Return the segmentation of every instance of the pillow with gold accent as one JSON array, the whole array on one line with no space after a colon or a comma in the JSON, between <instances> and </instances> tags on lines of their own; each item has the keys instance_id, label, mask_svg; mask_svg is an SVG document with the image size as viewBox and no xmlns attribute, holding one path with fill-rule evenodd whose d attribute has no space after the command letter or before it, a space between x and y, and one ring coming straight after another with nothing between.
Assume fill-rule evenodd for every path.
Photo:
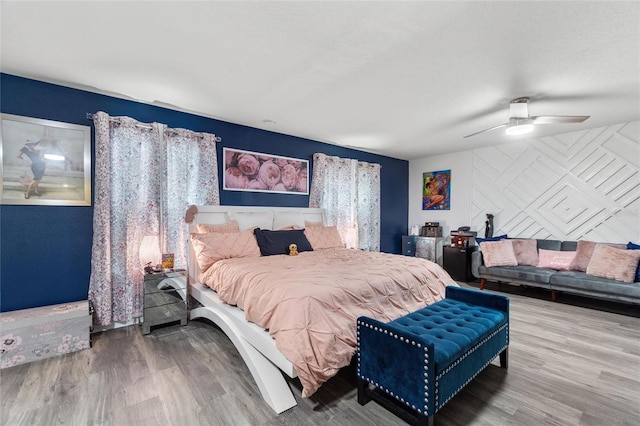
<instances>
[{"instance_id":1,"label":"pillow with gold accent","mask_svg":"<svg viewBox=\"0 0 640 426\"><path fill-rule=\"evenodd\" d=\"M313 251L312 247L305 235L303 230L278 230L274 231L257 228L253 230L262 256L285 254L289 255L289 246L296 243L298 252Z\"/></svg>"}]
</instances>

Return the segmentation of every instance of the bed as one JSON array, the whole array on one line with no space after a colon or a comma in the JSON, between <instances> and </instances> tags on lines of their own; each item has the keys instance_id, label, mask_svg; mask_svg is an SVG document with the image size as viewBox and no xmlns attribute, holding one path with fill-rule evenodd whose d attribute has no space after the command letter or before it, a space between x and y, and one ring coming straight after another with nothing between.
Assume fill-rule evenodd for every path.
<instances>
[{"instance_id":1,"label":"bed","mask_svg":"<svg viewBox=\"0 0 640 426\"><path fill-rule=\"evenodd\" d=\"M457 285L440 266L424 259L384 253L373 253L340 247L335 228L325 226L325 215L323 209L225 206L191 206L186 215L190 236L188 273L189 295L198 302L198 306L190 310L190 319L205 318L219 326L237 348L255 380L264 399L278 414L297 404L283 373L292 378L298 377L303 387L302 397L310 396L342 367L349 365L356 346L356 317L366 315L386 322L443 299L446 286ZM295 256L272 253L264 238L287 238L298 243L299 253ZM261 229L253 236L255 226Z\"/></svg>"}]
</instances>

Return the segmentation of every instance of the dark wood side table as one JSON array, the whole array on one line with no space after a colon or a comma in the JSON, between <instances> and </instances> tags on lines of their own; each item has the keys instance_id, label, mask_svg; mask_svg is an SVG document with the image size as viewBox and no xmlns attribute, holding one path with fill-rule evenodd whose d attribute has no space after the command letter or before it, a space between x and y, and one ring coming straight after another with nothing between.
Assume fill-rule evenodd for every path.
<instances>
[{"instance_id":1,"label":"dark wood side table","mask_svg":"<svg viewBox=\"0 0 640 426\"><path fill-rule=\"evenodd\" d=\"M186 271L177 271L173 272L163 272L144 275L144 307L143 334L149 334L153 326L163 325L179 321L181 325L186 325L187 321L186 288Z\"/></svg>"},{"instance_id":2,"label":"dark wood side table","mask_svg":"<svg viewBox=\"0 0 640 426\"><path fill-rule=\"evenodd\" d=\"M454 280L467 282L476 280L472 274L471 269L471 254L479 248L476 246L471 246L465 248L447 245L443 247L443 267L451 276Z\"/></svg>"}]
</instances>

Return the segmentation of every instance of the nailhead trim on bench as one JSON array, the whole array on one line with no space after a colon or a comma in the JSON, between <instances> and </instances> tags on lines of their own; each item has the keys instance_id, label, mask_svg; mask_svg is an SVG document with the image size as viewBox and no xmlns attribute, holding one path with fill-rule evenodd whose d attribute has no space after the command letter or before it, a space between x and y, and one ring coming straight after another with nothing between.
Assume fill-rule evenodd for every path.
<instances>
[{"instance_id":1,"label":"nailhead trim on bench","mask_svg":"<svg viewBox=\"0 0 640 426\"><path fill-rule=\"evenodd\" d=\"M493 357L479 370L461 386L448 398L443 402L439 402L439 396L438 391L440 379L451 371L463 360L496 335L506 328L508 332L508 323L505 323L466 352L450 365L435 378L435 401L436 411L441 408L454 396L486 367L499 354L509 346L508 337L509 333L507 333L507 341L505 345L497 351ZM404 400L404 398L396 395L391 391L382 387L376 382L372 382L370 378L361 376L359 365L361 360L359 351L358 353L358 368L357 375L381 389L386 393L408 406L410 404ZM388 336L390 333L386 330L381 330L379 327L357 321L357 343L360 347L360 326L364 326L377 332L382 332ZM428 391L429 385L428 371L425 371L424 388L425 398L424 413L427 414L428 408L429 395ZM420 343L403 337L396 334L391 334L396 339L398 339L402 342L419 347L423 347ZM429 361L428 347L424 347L425 357L425 365L424 369L428 370L427 366ZM411 404L411 408L422 415L422 410Z\"/></svg>"}]
</instances>

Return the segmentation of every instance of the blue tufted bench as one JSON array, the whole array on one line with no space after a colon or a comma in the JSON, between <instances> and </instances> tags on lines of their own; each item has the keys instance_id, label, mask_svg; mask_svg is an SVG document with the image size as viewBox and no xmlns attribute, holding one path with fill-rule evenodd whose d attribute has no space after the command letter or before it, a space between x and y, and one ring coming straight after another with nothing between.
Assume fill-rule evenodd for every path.
<instances>
[{"instance_id":1,"label":"blue tufted bench","mask_svg":"<svg viewBox=\"0 0 640 426\"><path fill-rule=\"evenodd\" d=\"M433 425L434 414L500 354L500 366L507 369L509 334L509 299L506 297L463 288L450 286L446 288L445 299L388 323L384 323L367 317L359 317L357 323L357 355L358 401L362 406L372 399L414 424Z\"/></svg>"}]
</instances>

